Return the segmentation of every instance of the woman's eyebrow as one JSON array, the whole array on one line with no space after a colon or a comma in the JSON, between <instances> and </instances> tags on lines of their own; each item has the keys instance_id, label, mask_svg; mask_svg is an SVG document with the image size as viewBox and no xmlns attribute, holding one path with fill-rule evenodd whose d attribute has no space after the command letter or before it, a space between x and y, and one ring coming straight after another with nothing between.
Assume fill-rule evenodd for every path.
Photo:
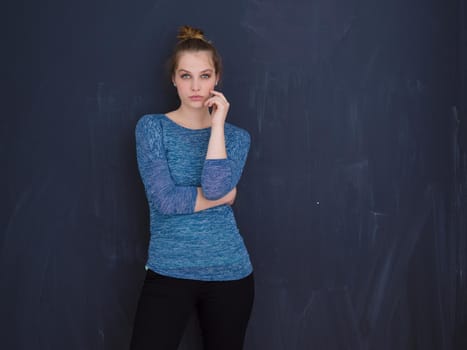
<instances>
[{"instance_id":1,"label":"woman's eyebrow","mask_svg":"<svg viewBox=\"0 0 467 350\"><path fill-rule=\"evenodd\" d=\"M199 73L211 72L214 70L210 68L207 69L203 70ZM179 69L178 72L183 72L192 73L188 70L184 69Z\"/></svg>"}]
</instances>

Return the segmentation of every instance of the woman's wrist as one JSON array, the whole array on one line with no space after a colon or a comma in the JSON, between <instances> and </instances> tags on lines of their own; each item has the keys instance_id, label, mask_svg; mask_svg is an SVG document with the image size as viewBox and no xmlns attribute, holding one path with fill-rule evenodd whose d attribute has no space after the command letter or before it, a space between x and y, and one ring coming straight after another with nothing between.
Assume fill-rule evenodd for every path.
<instances>
[{"instance_id":1,"label":"woman's wrist","mask_svg":"<svg viewBox=\"0 0 467 350\"><path fill-rule=\"evenodd\" d=\"M210 138L206 155L206 159L223 159L227 157L225 145L225 140L224 125L215 124L212 125Z\"/></svg>"},{"instance_id":2,"label":"woman's wrist","mask_svg":"<svg viewBox=\"0 0 467 350\"><path fill-rule=\"evenodd\" d=\"M225 119L221 120L215 120L213 119L211 123L211 131L216 130L223 130L225 125Z\"/></svg>"},{"instance_id":3,"label":"woman's wrist","mask_svg":"<svg viewBox=\"0 0 467 350\"><path fill-rule=\"evenodd\" d=\"M227 205L231 205L234 203L237 191L236 188L234 188L222 198L215 200L209 200L205 198L201 187L197 187L197 196L195 204L194 212L196 212L211 208L217 206L226 204Z\"/></svg>"}]
</instances>

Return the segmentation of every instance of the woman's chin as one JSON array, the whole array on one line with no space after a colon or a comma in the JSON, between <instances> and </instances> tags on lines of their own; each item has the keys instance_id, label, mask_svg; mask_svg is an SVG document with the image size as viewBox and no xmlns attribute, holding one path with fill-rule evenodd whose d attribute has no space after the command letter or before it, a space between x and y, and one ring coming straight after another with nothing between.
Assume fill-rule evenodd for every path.
<instances>
[{"instance_id":1,"label":"woman's chin","mask_svg":"<svg viewBox=\"0 0 467 350\"><path fill-rule=\"evenodd\" d=\"M194 109L203 109L208 108L204 105L204 101L188 101L184 104L189 108Z\"/></svg>"}]
</instances>

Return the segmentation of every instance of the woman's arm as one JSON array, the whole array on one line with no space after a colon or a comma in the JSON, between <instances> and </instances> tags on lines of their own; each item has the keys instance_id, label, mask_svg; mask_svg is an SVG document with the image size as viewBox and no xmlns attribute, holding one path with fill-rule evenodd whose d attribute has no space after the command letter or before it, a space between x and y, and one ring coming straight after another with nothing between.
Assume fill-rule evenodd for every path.
<instances>
[{"instance_id":1,"label":"woman's arm","mask_svg":"<svg viewBox=\"0 0 467 350\"><path fill-rule=\"evenodd\" d=\"M235 187L232 190L223 197L217 200L209 200L204 196L201 188L196 189L198 190L195 207L195 212L201 211L207 209L221 205L233 205L236 195L237 191Z\"/></svg>"},{"instance_id":2,"label":"woman's arm","mask_svg":"<svg viewBox=\"0 0 467 350\"><path fill-rule=\"evenodd\" d=\"M207 150L206 159L223 159L227 158L224 129L226 118L230 105L222 93L213 90L211 92L213 96L204 103L209 107L212 107L211 133Z\"/></svg>"},{"instance_id":3,"label":"woman's arm","mask_svg":"<svg viewBox=\"0 0 467 350\"><path fill-rule=\"evenodd\" d=\"M227 154L225 144L225 133L224 129L225 123L212 124L211 131L206 157L206 159L223 159L227 158Z\"/></svg>"},{"instance_id":4,"label":"woman's arm","mask_svg":"<svg viewBox=\"0 0 467 350\"><path fill-rule=\"evenodd\" d=\"M213 201L208 200L203 194L200 188L193 186L178 186L173 182L167 162L163 145L160 124L149 115L140 119L136 127L135 135L138 166L145 189L148 201L160 212L165 215L182 214L188 214L220 205L229 203L235 196L227 194L217 200Z\"/></svg>"},{"instance_id":5,"label":"woman's arm","mask_svg":"<svg viewBox=\"0 0 467 350\"><path fill-rule=\"evenodd\" d=\"M230 141L229 154L227 152L225 130L225 121L229 107L230 106L224 95L216 91L212 91L213 96L206 101L206 105L213 108L212 117L211 133L201 179L201 184L204 196L208 199L212 200L216 200L223 197L236 186L240 178L246 159L250 143L250 138L247 132L239 129L233 136L234 139Z\"/></svg>"}]
</instances>

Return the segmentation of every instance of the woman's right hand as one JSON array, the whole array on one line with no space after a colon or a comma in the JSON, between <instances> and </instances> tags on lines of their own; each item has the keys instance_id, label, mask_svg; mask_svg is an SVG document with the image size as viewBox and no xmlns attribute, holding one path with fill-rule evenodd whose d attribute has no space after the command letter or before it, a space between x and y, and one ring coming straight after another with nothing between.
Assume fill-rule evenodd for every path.
<instances>
[{"instance_id":1,"label":"woman's right hand","mask_svg":"<svg viewBox=\"0 0 467 350\"><path fill-rule=\"evenodd\" d=\"M236 187L234 187L227 195L222 198L225 198L226 202L225 204L232 206L234 203L236 197L237 191Z\"/></svg>"},{"instance_id":2,"label":"woman's right hand","mask_svg":"<svg viewBox=\"0 0 467 350\"><path fill-rule=\"evenodd\" d=\"M201 187L197 187L197 196L194 211L196 212L214 207L221 205L227 205L231 206L234 202L236 197L237 191L236 186L228 193L223 197L219 199L215 200L209 200L204 197Z\"/></svg>"}]
</instances>

